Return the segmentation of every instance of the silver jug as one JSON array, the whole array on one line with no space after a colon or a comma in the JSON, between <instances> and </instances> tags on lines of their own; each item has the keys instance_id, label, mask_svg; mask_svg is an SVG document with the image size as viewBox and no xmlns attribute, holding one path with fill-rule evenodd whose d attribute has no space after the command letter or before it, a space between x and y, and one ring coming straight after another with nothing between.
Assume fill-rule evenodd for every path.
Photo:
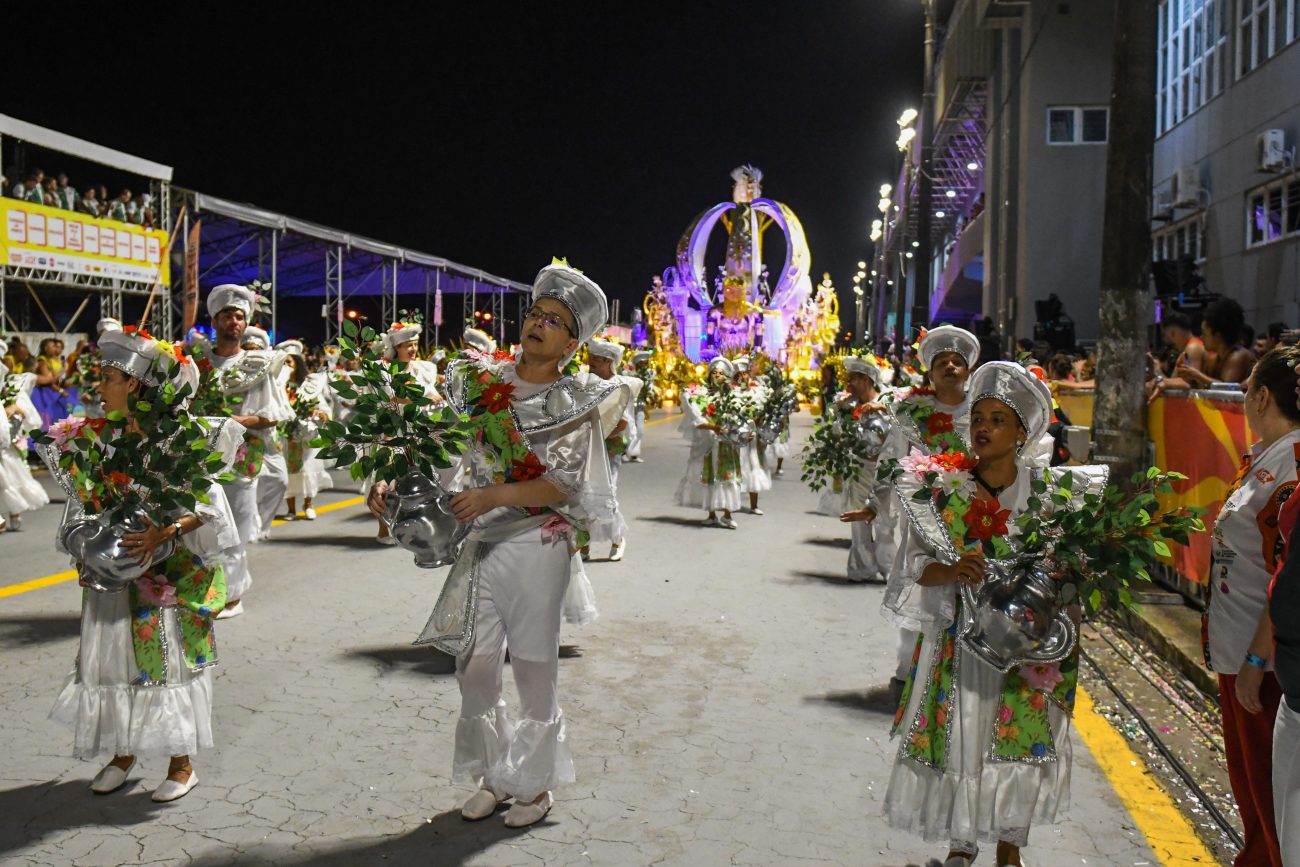
<instances>
[{"instance_id":1,"label":"silver jug","mask_svg":"<svg viewBox=\"0 0 1300 867\"><path fill-rule=\"evenodd\" d=\"M724 441L729 443L738 448L742 447L753 441L755 437L754 429L752 423L748 422L744 422L739 427L724 429L721 436Z\"/></svg>"},{"instance_id":2,"label":"silver jug","mask_svg":"<svg viewBox=\"0 0 1300 867\"><path fill-rule=\"evenodd\" d=\"M138 532L147 528L144 511L137 510L123 523L110 525L107 513L80 516L67 522L60 530L61 545L79 562L82 582L98 592L118 592L137 579L147 574L154 565L170 557L176 550L176 541L171 538L155 549L150 562L142 566L138 561L138 555L130 553L122 547L122 536L129 532Z\"/></svg>"},{"instance_id":3,"label":"silver jug","mask_svg":"<svg viewBox=\"0 0 1300 867\"><path fill-rule=\"evenodd\" d=\"M1004 674L1017 665L1059 662L1069 656L1077 642L1077 626L1058 599L1056 582L1044 572L1035 561L1023 560L987 560L985 580L976 587L963 584L961 590L963 604L957 633L966 647Z\"/></svg>"},{"instance_id":4,"label":"silver jug","mask_svg":"<svg viewBox=\"0 0 1300 867\"><path fill-rule=\"evenodd\" d=\"M439 481L417 470L412 470L397 480L385 495L383 520L390 533L400 546L414 553L416 565L422 568L436 568L452 564L456 559L470 530L471 524L457 522L450 505L453 494L445 489Z\"/></svg>"},{"instance_id":5,"label":"silver jug","mask_svg":"<svg viewBox=\"0 0 1300 867\"><path fill-rule=\"evenodd\" d=\"M858 436L863 445L865 459L870 460L878 459L890 430L890 426L887 416L882 412L873 412L858 420Z\"/></svg>"}]
</instances>

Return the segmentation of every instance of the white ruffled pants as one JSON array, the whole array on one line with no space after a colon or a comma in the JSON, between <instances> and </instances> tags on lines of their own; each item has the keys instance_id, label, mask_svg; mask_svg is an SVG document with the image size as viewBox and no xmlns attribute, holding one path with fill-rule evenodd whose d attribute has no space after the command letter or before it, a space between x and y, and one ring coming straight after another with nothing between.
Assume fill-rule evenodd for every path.
<instances>
[{"instance_id":1,"label":"white ruffled pants","mask_svg":"<svg viewBox=\"0 0 1300 867\"><path fill-rule=\"evenodd\" d=\"M634 412L635 422L630 432L629 443L626 454L630 458L640 458L644 436L644 427L646 419L646 410L642 407L637 407Z\"/></svg>"},{"instance_id":2,"label":"white ruffled pants","mask_svg":"<svg viewBox=\"0 0 1300 867\"><path fill-rule=\"evenodd\" d=\"M847 568L847 577L852 581L884 580L885 575L876 557L875 524L862 521L856 521L851 524L851 544Z\"/></svg>"},{"instance_id":3,"label":"white ruffled pants","mask_svg":"<svg viewBox=\"0 0 1300 867\"><path fill-rule=\"evenodd\" d=\"M143 758L189 755L212 747L212 674L208 667L194 674L184 664L175 607L162 609L167 645L166 685L142 687L129 685L137 674L131 633L132 621L127 592L105 593L86 591L82 612L79 670L69 676L49 716L73 728L75 756L90 759L100 755L132 755Z\"/></svg>"},{"instance_id":4,"label":"white ruffled pants","mask_svg":"<svg viewBox=\"0 0 1300 867\"><path fill-rule=\"evenodd\" d=\"M24 457L19 455L17 451L0 437L0 515L6 516L38 509L48 504L50 500L43 487L34 477Z\"/></svg>"},{"instance_id":5,"label":"white ruffled pants","mask_svg":"<svg viewBox=\"0 0 1300 867\"><path fill-rule=\"evenodd\" d=\"M997 715L1000 710L1004 675L969 652L961 652L954 680L957 696L950 731L947 767L942 773L901 757L896 758L884 801L884 810L889 826L914 833L931 842L946 841L953 850L974 853L979 843L1003 841L1026 847L1031 823L1054 822L1059 812L1068 808L1072 752L1069 716L1051 701L1047 705L1057 761L1039 763L986 761ZM932 629L927 632L918 665L917 678L903 722L910 726L924 695L924 685L943 631ZM905 728L899 739L909 736Z\"/></svg>"},{"instance_id":6,"label":"white ruffled pants","mask_svg":"<svg viewBox=\"0 0 1300 867\"><path fill-rule=\"evenodd\" d=\"M493 543L481 560L474 642L468 653L458 658L456 668L463 703L455 734L453 781L491 788L522 801L531 801L543 792L576 779L557 693L558 655L561 615L570 572L570 554L566 543L542 543L536 533L528 533L505 542ZM521 714L512 721L502 696L504 655L508 644Z\"/></svg>"},{"instance_id":7,"label":"white ruffled pants","mask_svg":"<svg viewBox=\"0 0 1300 867\"><path fill-rule=\"evenodd\" d=\"M261 472L256 479L256 502L260 524L257 540L268 537L277 511L285 498L288 487L288 474L286 458L281 454L267 451Z\"/></svg>"}]
</instances>

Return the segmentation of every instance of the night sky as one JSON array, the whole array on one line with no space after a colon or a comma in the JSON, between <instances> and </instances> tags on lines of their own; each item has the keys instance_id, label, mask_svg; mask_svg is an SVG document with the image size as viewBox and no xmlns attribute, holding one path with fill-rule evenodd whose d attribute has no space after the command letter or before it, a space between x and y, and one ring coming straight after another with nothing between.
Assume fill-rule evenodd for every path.
<instances>
[{"instance_id":1,"label":"night sky","mask_svg":"<svg viewBox=\"0 0 1300 867\"><path fill-rule=\"evenodd\" d=\"M450 16L435 2L418 18L279 13L280 4L263 4L256 16L194 22L165 20L148 34L135 15L119 16L121 30L81 14L42 7L63 50L51 57L52 41L7 38L4 113L174 166L176 184L439 255L526 283L554 255L566 256L626 304L638 304L651 277L672 263L677 240L695 214L731 195L730 169L748 161L764 170L764 194L789 204L803 222L812 252L814 284L829 270L847 310L852 273L866 255L879 184L896 174L895 117L920 98L922 5L914 0L817 0L774 2L699 2L608 5L467 3Z\"/></svg>"}]
</instances>

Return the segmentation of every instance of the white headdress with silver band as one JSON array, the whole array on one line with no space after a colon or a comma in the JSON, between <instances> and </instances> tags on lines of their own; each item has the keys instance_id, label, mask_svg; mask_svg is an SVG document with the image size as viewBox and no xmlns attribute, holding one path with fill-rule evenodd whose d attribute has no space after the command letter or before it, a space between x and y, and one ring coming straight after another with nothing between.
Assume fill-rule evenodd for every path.
<instances>
[{"instance_id":1,"label":"white headdress with silver band","mask_svg":"<svg viewBox=\"0 0 1300 867\"><path fill-rule=\"evenodd\" d=\"M305 347L301 340L293 339L289 339L276 344L275 349L283 352L289 355L303 356L305 353Z\"/></svg>"},{"instance_id":2,"label":"white headdress with silver band","mask_svg":"<svg viewBox=\"0 0 1300 867\"><path fill-rule=\"evenodd\" d=\"M873 359L856 356L845 356L842 363L846 373L859 373L868 376L879 390L887 383L886 374Z\"/></svg>"},{"instance_id":3,"label":"white headdress with silver band","mask_svg":"<svg viewBox=\"0 0 1300 867\"><path fill-rule=\"evenodd\" d=\"M250 344L255 344L254 348L264 350L270 348L270 338L266 331L259 327L250 325L246 327L240 342L241 347Z\"/></svg>"},{"instance_id":4,"label":"white headdress with silver band","mask_svg":"<svg viewBox=\"0 0 1300 867\"><path fill-rule=\"evenodd\" d=\"M462 342L467 346L485 353L491 353L495 351L497 347L497 342L492 337L482 330L475 328L466 328L463 334Z\"/></svg>"},{"instance_id":5,"label":"white headdress with silver band","mask_svg":"<svg viewBox=\"0 0 1300 867\"><path fill-rule=\"evenodd\" d=\"M100 362L102 366L113 367L151 387L159 386L169 379L179 388L187 384L193 387L197 386L198 374L196 366L188 361L181 361L168 349L152 338L142 336L139 332L109 331L101 336L98 345L101 357Z\"/></svg>"},{"instance_id":6,"label":"white headdress with silver band","mask_svg":"<svg viewBox=\"0 0 1300 867\"><path fill-rule=\"evenodd\" d=\"M623 355L623 348L620 344L598 338L593 338L587 342L587 347L589 355L605 358L613 362L617 362L621 360Z\"/></svg>"},{"instance_id":7,"label":"white headdress with silver band","mask_svg":"<svg viewBox=\"0 0 1300 867\"><path fill-rule=\"evenodd\" d=\"M122 324L118 319L110 317L106 317L99 319L96 325L97 334L101 334L108 331L122 331Z\"/></svg>"},{"instance_id":8,"label":"white headdress with silver band","mask_svg":"<svg viewBox=\"0 0 1300 867\"><path fill-rule=\"evenodd\" d=\"M946 352L956 352L966 360L968 367L974 368L979 359L980 347L978 338L967 330L951 325L940 325L928 331L920 342L918 352L921 363L926 370L931 369L934 359L940 354Z\"/></svg>"},{"instance_id":9,"label":"white headdress with silver band","mask_svg":"<svg viewBox=\"0 0 1300 867\"><path fill-rule=\"evenodd\" d=\"M734 377L736 373L736 367L730 360L723 356L718 355L714 357L708 364L708 373L710 376L717 371L721 371L728 378Z\"/></svg>"},{"instance_id":10,"label":"white headdress with silver band","mask_svg":"<svg viewBox=\"0 0 1300 867\"><path fill-rule=\"evenodd\" d=\"M565 263L554 263L540 270L535 279L532 291L532 299L534 303L545 297L553 298L565 306L573 317L576 324L576 339L583 344L608 322L608 303L605 294L597 284L581 272ZM571 354L560 362L562 368L572 358Z\"/></svg>"},{"instance_id":11,"label":"white headdress with silver band","mask_svg":"<svg viewBox=\"0 0 1300 867\"><path fill-rule=\"evenodd\" d=\"M256 294L246 287L236 284L223 284L211 289L207 301L207 309L210 317L214 318L222 311L228 309L237 309L242 311L246 318L251 317L256 301Z\"/></svg>"},{"instance_id":12,"label":"white headdress with silver band","mask_svg":"<svg viewBox=\"0 0 1300 867\"><path fill-rule=\"evenodd\" d=\"M631 362L634 364L639 364L650 361L653 356L653 352L646 350L641 350L634 353L631 358Z\"/></svg>"},{"instance_id":13,"label":"white headdress with silver band","mask_svg":"<svg viewBox=\"0 0 1300 867\"><path fill-rule=\"evenodd\" d=\"M1014 411L1027 433L1026 444L1036 444L1047 431L1053 415L1051 391L1047 385L1017 363L1002 361L993 361L980 366L970 377L968 392L972 409L981 400L992 398L1002 402Z\"/></svg>"}]
</instances>

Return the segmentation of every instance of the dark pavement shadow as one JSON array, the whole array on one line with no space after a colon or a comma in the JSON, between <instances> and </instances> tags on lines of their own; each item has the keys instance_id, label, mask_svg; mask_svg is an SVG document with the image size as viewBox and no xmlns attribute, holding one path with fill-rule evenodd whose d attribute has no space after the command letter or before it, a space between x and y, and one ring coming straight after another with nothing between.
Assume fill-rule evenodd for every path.
<instances>
[{"instance_id":1,"label":"dark pavement shadow","mask_svg":"<svg viewBox=\"0 0 1300 867\"><path fill-rule=\"evenodd\" d=\"M821 582L838 585L849 586L884 586L885 582L880 580L860 581L851 581L842 573L830 573L800 570L789 573L797 579L786 582L791 584Z\"/></svg>"},{"instance_id":2,"label":"dark pavement shadow","mask_svg":"<svg viewBox=\"0 0 1300 867\"><path fill-rule=\"evenodd\" d=\"M806 703L819 702L856 712L893 717L897 707L889 684L863 689L831 692L821 695L809 696L805 698Z\"/></svg>"},{"instance_id":3,"label":"dark pavement shadow","mask_svg":"<svg viewBox=\"0 0 1300 867\"><path fill-rule=\"evenodd\" d=\"M398 670L433 676L441 676L455 674L455 659L432 646L400 645L351 649L345 654L350 657L367 659L380 663L390 673Z\"/></svg>"},{"instance_id":4,"label":"dark pavement shadow","mask_svg":"<svg viewBox=\"0 0 1300 867\"><path fill-rule=\"evenodd\" d=\"M714 527L705 527L703 520L703 514L698 518L686 518L675 516L637 516L635 520L686 527L694 527L708 529L718 529Z\"/></svg>"},{"instance_id":5,"label":"dark pavement shadow","mask_svg":"<svg viewBox=\"0 0 1300 867\"><path fill-rule=\"evenodd\" d=\"M581 658L584 654L581 647L576 645L560 645L558 655L558 659L566 659Z\"/></svg>"},{"instance_id":6,"label":"dark pavement shadow","mask_svg":"<svg viewBox=\"0 0 1300 867\"><path fill-rule=\"evenodd\" d=\"M65 831L94 826L131 826L151 821L167 805L154 803L151 799L151 792L137 776L116 792L106 795L93 795L89 789L90 777L99 770L99 765L86 763L86 779L33 784L0 791L0 815L5 816L0 826L0 855L39 843L42 839ZM149 768L156 775L162 768ZM138 765L133 774L141 773Z\"/></svg>"},{"instance_id":7,"label":"dark pavement shadow","mask_svg":"<svg viewBox=\"0 0 1300 867\"><path fill-rule=\"evenodd\" d=\"M11 648L28 646L75 637L79 635L80 625L80 615L32 615L30 616L0 616L0 647Z\"/></svg>"},{"instance_id":8,"label":"dark pavement shadow","mask_svg":"<svg viewBox=\"0 0 1300 867\"><path fill-rule=\"evenodd\" d=\"M852 547L852 540L848 538L810 537L803 540L804 544L814 545L839 549L847 551Z\"/></svg>"},{"instance_id":9,"label":"dark pavement shadow","mask_svg":"<svg viewBox=\"0 0 1300 867\"><path fill-rule=\"evenodd\" d=\"M548 818L528 829L509 829L501 820L503 806L494 816L480 822L466 822L456 809L440 814L406 834L323 851L299 853L285 847L251 848L240 856L224 853L202 856L190 863L195 867L225 867L232 864L272 864L290 867L353 867L382 864L388 867L429 867L455 867L473 860L481 864L479 857L495 846L511 842L535 829L543 829L554 822Z\"/></svg>"},{"instance_id":10,"label":"dark pavement shadow","mask_svg":"<svg viewBox=\"0 0 1300 867\"><path fill-rule=\"evenodd\" d=\"M372 536L322 536L288 537L274 535L255 544L289 545L315 547L329 547L373 550L377 551L384 550L386 546L379 545Z\"/></svg>"}]
</instances>

